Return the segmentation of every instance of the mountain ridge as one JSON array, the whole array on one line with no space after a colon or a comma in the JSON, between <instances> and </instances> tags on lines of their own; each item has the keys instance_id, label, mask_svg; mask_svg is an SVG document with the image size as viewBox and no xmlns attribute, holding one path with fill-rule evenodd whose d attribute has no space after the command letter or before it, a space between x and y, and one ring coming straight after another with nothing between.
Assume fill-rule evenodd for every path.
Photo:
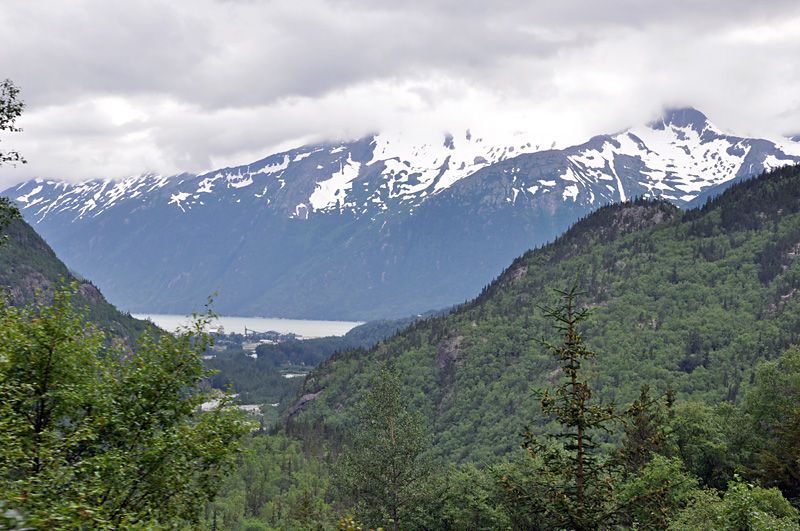
<instances>
[{"instance_id":1,"label":"mountain ridge","mask_svg":"<svg viewBox=\"0 0 800 531\"><path fill-rule=\"evenodd\" d=\"M117 304L132 311L186 313L219 288L218 309L225 314L366 320L419 313L468 300L522 252L552 240L578 219L606 204L636 197L661 197L683 208L737 180L783 164L800 161L800 144L777 145L769 141L725 135L695 109L669 110L661 120L614 134L597 136L578 146L544 150L521 136L510 135L497 146L470 130L417 144L401 135L375 135L352 142L307 146L268 156L256 162L199 175L163 176L152 174L119 182L97 180L71 185L54 181L30 181L3 192L18 202L24 215L72 267L94 279Z\"/></svg>"}]
</instances>

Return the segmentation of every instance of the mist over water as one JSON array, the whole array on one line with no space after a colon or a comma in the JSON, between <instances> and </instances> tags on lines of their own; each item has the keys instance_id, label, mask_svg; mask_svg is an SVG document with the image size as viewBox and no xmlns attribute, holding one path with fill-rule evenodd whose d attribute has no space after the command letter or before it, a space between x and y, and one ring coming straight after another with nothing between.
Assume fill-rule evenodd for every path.
<instances>
[{"instance_id":1,"label":"mist over water","mask_svg":"<svg viewBox=\"0 0 800 531\"><path fill-rule=\"evenodd\" d=\"M307 338L334 336L344 336L348 331L364 322L308 320L264 318L232 317L220 316L216 322L222 325L225 333L244 333L245 329L261 333L273 331L283 334L294 334ZM183 315L157 314L131 314L138 319L148 319L158 326L168 331L174 331L178 328L187 325L190 321L190 317Z\"/></svg>"}]
</instances>

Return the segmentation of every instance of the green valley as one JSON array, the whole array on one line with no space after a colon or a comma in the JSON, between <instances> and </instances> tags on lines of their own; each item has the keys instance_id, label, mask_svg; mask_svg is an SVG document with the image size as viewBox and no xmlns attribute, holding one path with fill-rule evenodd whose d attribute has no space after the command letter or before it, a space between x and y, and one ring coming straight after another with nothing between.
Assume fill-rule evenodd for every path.
<instances>
[{"instance_id":1,"label":"green valley","mask_svg":"<svg viewBox=\"0 0 800 531\"><path fill-rule=\"evenodd\" d=\"M368 323L342 338L261 346L255 360L231 349L206 362L221 371L205 380L220 389L229 383L246 400L280 403L242 443L246 449L212 501L200 504L195 527L236 531L366 529L446 530L465 529L798 529L800 490L797 448L800 420L800 351L796 347L800 325L800 261L800 166L789 166L736 184L701 208L684 212L666 202L640 199L605 207L585 217L554 242L520 256L473 300L451 310L398 322ZM10 227L11 242L0 255L13 262L13 272L24 271L14 241L35 241L22 224ZM282 377L279 368L286 364L316 365L302 384ZM554 328L553 316L574 314L580 312L574 333ZM574 351L589 353L568 371L564 362ZM410 472L391 478L391 470L401 461ZM568 393L571 370L584 382ZM562 315L565 290L570 292L570 311ZM112 329L125 319L118 317L103 325ZM558 410L548 397L566 400ZM575 389L587 390L579 401Z\"/></svg>"}]
</instances>

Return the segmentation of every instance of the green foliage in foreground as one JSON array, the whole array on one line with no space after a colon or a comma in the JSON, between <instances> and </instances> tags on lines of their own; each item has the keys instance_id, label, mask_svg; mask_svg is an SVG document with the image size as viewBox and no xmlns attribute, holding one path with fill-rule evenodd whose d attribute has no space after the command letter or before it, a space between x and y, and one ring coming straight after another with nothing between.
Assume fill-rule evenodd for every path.
<instances>
[{"instance_id":1,"label":"green foliage in foreground","mask_svg":"<svg viewBox=\"0 0 800 531\"><path fill-rule=\"evenodd\" d=\"M789 504L777 489L766 489L745 483L738 477L730 483L726 492L721 497L715 490L699 490L694 493L688 507L671 522L668 531L695 531L699 530L718 531L800 531L800 512Z\"/></svg>"},{"instance_id":2,"label":"green foliage in foreground","mask_svg":"<svg viewBox=\"0 0 800 531\"><path fill-rule=\"evenodd\" d=\"M354 517L351 522L369 517L353 505L354 500L340 492L333 471L347 468L340 460L348 440L337 430L323 424L310 425L290 422L285 428L271 433L257 432L246 438L244 444L246 449L235 472L227 478L216 500L206 505L201 523L203 530L222 529L230 531L287 531L317 529L333 531L346 516ZM484 530L512 529L511 521L525 522L528 517L507 503L504 489L498 480L498 474L518 470L528 471L528 464L520 459L519 463L503 463L491 471L471 465L434 470L427 479L437 492L437 497L419 496L412 515L399 529L461 530L465 529Z\"/></svg>"},{"instance_id":3,"label":"green foliage in foreground","mask_svg":"<svg viewBox=\"0 0 800 531\"><path fill-rule=\"evenodd\" d=\"M102 335L71 306L74 288L55 291L52 304L37 303L21 310L0 302L0 446L0 500L22 517L26 525L38 530L95 529L169 529L198 519L198 506L214 496L221 480L234 463L239 438L250 429L239 414L226 408L231 399L219 394L219 405L201 413L200 405L210 399L210 391L197 386L206 373L200 357L210 339L202 332L209 318L201 315L181 337L143 335L136 353L117 345L107 349Z\"/></svg>"},{"instance_id":4,"label":"green foliage in foreground","mask_svg":"<svg viewBox=\"0 0 800 531\"><path fill-rule=\"evenodd\" d=\"M752 420L752 429L759 442L757 456L758 477L768 486L780 488L786 496L800 505L800 348L794 346L777 360L763 364L756 372L756 384L752 392L748 395L745 406Z\"/></svg>"},{"instance_id":5,"label":"green foliage in foreground","mask_svg":"<svg viewBox=\"0 0 800 531\"><path fill-rule=\"evenodd\" d=\"M656 506L661 510L640 510L638 522L644 526L664 525L667 514L663 501L671 496L675 485L680 483L678 470L657 479L652 475L646 482L642 481L629 497L620 496L615 487L623 478L626 463L629 468L647 466L652 449L658 447L663 437L658 428L635 439L629 437L623 447L611 451L601 452L596 441L599 433L611 434L616 426L627 426L641 418L655 405L644 388L639 399L622 411L611 405L598 405L592 399L593 392L584 363L594 357L594 353L586 349L577 326L589 316L589 310L577 308L577 280L568 291L559 291L563 303L554 308L545 308L564 344L544 344L557 361L564 374L563 382L552 391L546 390L539 392L542 417L554 419L555 429L544 437L538 437L529 431L525 432L523 447L537 463L533 476L524 479L531 486L525 487L504 476L503 481L515 503L528 505L553 527L565 527L582 531L604 529L622 519L631 505L650 508Z\"/></svg>"},{"instance_id":6,"label":"green foliage in foreground","mask_svg":"<svg viewBox=\"0 0 800 531\"><path fill-rule=\"evenodd\" d=\"M200 525L203 530L222 529L233 531L296 531L314 529L318 523L325 530L333 529L338 516L344 508L337 500L336 492L332 485L332 467L342 443L340 434L321 424L312 425L289 423L283 428L270 433L260 430L249 435L243 441L244 452L239 456L236 470L226 479L214 501L205 504Z\"/></svg>"},{"instance_id":7,"label":"green foliage in foreground","mask_svg":"<svg viewBox=\"0 0 800 531\"><path fill-rule=\"evenodd\" d=\"M0 131L19 132L23 129L16 126L16 119L20 117L25 106L24 102L18 99L19 89L10 79L5 79L0 84ZM16 150L6 151L0 150L0 166L5 164L26 163L26 161Z\"/></svg>"}]
</instances>

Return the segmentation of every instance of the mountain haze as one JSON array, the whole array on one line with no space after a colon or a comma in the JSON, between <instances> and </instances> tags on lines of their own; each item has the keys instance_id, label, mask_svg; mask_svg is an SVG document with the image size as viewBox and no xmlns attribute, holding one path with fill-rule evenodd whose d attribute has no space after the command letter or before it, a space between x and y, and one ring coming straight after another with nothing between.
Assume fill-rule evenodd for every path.
<instances>
[{"instance_id":1,"label":"mountain haze","mask_svg":"<svg viewBox=\"0 0 800 531\"><path fill-rule=\"evenodd\" d=\"M662 198L680 207L689 206L733 182L780 165L800 161L800 145L788 140L780 146L766 140L742 138L724 134L695 109L670 110L658 121L561 150L545 149L526 140L524 133L503 138L485 138L469 130L441 136L438 142L417 143L399 134L379 134L351 142L308 146L270 156L255 163L199 175L147 175L120 181L96 180L75 184L53 181L30 181L3 192L18 202L24 215L72 268L93 279L120 307L130 311L186 313L219 289L216 308L223 314L340 319L368 319L412 314L461 302L473 296L519 254L553 240L578 219L604 205L636 197Z\"/></svg>"}]
</instances>

